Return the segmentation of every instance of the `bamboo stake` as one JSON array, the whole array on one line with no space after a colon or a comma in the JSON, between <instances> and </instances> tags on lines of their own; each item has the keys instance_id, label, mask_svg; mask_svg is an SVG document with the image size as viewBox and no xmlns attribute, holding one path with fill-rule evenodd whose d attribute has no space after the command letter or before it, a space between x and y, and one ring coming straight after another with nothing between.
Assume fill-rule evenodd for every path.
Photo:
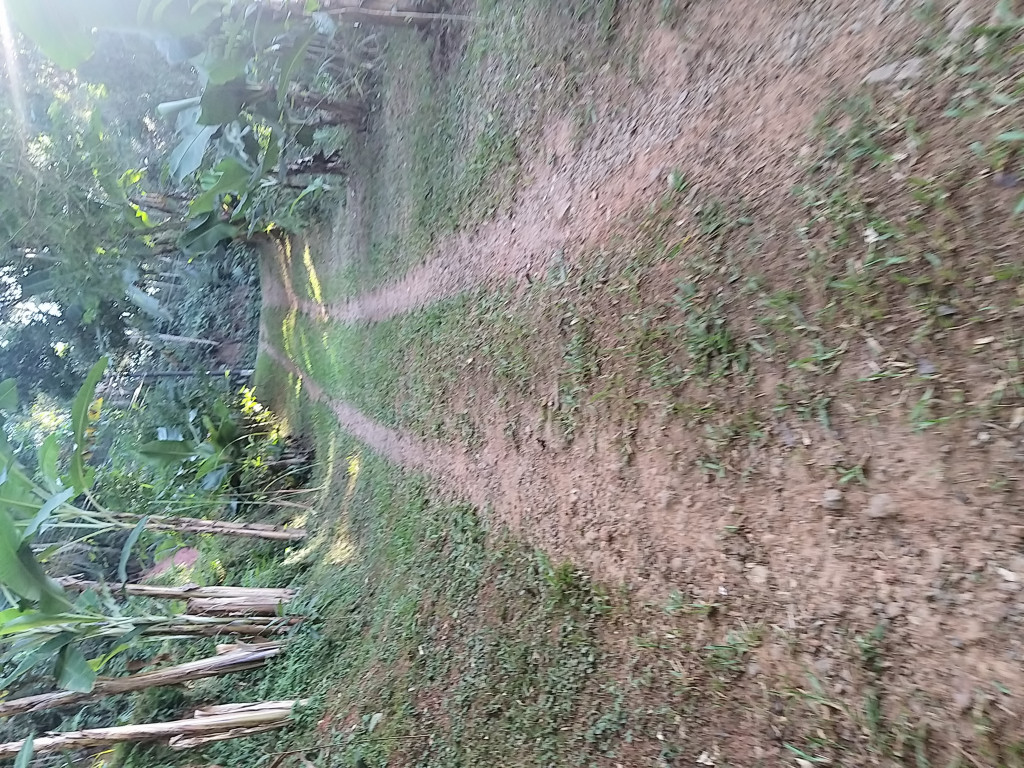
<instances>
[{"instance_id":1,"label":"bamboo stake","mask_svg":"<svg viewBox=\"0 0 1024 768\"><path fill-rule=\"evenodd\" d=\"M91 692L58 691L20 698L0 703L0 717L7 717L19 714L38 712L122 693L175 684L247 670L264 665L268 661L284 652L280 643L268 643L228 653L150 672L118 678L97 680Z\"/></svg>"},{"instance_id":2,"label":"bamboo stake","mask_svg":"<svg viewBox=\"0 0 1024 768\"><path fill-rule=\"evenodd\" d=\"M63 750L105 746L127 742L154 741L170 740L176 737L186 738L220 733L225 738L235 738L252 733L254 728L283 727L289 723L291 714L296 704L304 704L302 700L273 702L261 702L251 708L242 708L235 712L167 722L90 729L61 733L50 732L34 741L33 755L49 754ZM0 744L0 757L15 757L23 745L24 740Z\"/></svg>"}]
</instances>

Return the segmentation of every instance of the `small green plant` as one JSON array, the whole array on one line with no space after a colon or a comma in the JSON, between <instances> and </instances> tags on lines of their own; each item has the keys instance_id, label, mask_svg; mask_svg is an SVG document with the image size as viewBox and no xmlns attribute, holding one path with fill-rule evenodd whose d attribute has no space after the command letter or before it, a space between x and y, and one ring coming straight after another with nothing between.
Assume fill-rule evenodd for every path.
<instances>
[{"instance_id":1,"label":"small green plant","mask_svg":"<svg viewBox=\"0 0 1024 768\"><path fill-rule=\"evenodd\" d=\"M869 634L856 636L855 641L861 656L862 661L868 670L877 673L881 670L880 666L882 650L882 644L885 634L885 626L879 623Z\"/></svg>"}]
</instances>

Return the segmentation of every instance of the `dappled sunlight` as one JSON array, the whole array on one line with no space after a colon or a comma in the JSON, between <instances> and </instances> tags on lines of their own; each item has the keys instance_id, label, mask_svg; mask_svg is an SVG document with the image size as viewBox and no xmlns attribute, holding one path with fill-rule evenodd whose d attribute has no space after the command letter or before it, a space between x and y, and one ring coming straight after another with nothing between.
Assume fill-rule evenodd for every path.
<instances>
[{"instance_id":1,"label":"dappled sunlight","mask_svg":"<svg viewBox=\"0 0 1024 768\"><path fill-rule=\"evenodd\" d=\"M298 308L294 306L286 313L282 323L282 343L284 353L291 359L296 359L296 353L294 341L298 317Z\"/></svg>"},{"instance_id":2,"label":"dappled sunlight","mask_svg":"<svg viewBox=\"0 0 1024 768\"><path fill-rule=\"evenodd\" d=\"M303 252L303 263L307 271L310 290L310 294L316 303L322 307L324 303L323 298L321 284L313 261L309 245L307 242Z\"/></svg>"},{"instance_id":3,"label":"dappled sunlight","mask_svg":"<svg viewBox=\"0 0 1024 768\"><path fill-rule=\"evenodd\" d=\"M360 473L362 461L361 454L355 454L348 457L347 473L348 477L347 484L340 513L341 521L340 529L336 535L327 556L328 563L336 565L341 564L349 560L355 554L355 549L350 540L346 520L348 516L351 500L354 495Z\"/></svg>"},{"instance_id":4,"label":"dappled sunlight","mask_svg":"<svg viewBox=\"0 0 1024 768\"><path fill-rule=\"evenodd\" d=\"M343 524L339 526L339 530L335 537L327 554L326 559L329 564L334 565L341 565L351 560L355 553L355 548L348 535L348 526Z\"/></svg>"},{"instance_id":5,"label":"dappled sunlight","mask_svg":"<svg viewBox=\"0 0 1024 768\"><path fill-rule=\"evenodd\" d=\"M361 454L356 454L348 458L348 482L344 499L344 504L346 509L354 493L360 472L361 466Z\"/></svg>"},{"instance_id":6,"label":"dappled sunlight","mask_svg":"<svg viewBox=\"0 0 1024 768\"><path fill-rule=\"evenodd\" d=\"M281 282L285 290L289 305L293 310L297 307L298 302L293 283L291 270L293 261L292 252L292 239L288 237L281 238L281 245L276 249L276 253Z\"/></svg>"}]
</instances>

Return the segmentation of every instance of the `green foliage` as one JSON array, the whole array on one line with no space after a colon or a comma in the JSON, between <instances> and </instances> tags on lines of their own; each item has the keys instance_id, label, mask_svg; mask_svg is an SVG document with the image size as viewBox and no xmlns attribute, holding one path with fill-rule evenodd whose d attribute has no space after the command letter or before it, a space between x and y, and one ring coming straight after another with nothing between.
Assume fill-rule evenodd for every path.
<instances>
[{"instance_id":1,"label":"green foliage","mask_svg":"<svg viewBox=\"0 0 1024 768\"><path fill-rule=\"evenodd\" d=\"M90 423L89 409L95 397L95 389L107 368L108 358L102 357L89 372L84 383L73 401L71 410L72 430L75 443L75 449L71 459L69 475L72 486L81 493L87 491L92 485L93 473L85 467L86 433Z\"/></svg>"}]
</instances>

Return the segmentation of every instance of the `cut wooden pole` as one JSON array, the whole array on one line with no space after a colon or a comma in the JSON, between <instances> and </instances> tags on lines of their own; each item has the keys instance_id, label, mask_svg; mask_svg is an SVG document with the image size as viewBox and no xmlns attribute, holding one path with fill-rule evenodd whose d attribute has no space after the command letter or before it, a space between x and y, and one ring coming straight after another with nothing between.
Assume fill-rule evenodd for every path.
<instances>
[{"instance_id":1,"label":"cut wooden pole","mask_svg":"<svg viewBox=\"0 0 1024 768\"><path fill-rule=\"evenodd\" d=\"M255 588L224 586L206 586L188 585L176 587L128 583L123 585L106 585L115 590L122 590L129 595L163 599L181 600L231 598L250 599L257 601L276 601L280 604L287 604L295 595L295 590L284 588ZM103 588L103 584L71 576L58 579L59 583L66 589L81 591Z\"/></svg>"},{"instance_id":2,"label":"cut wooden pole","mask_svg":"<svg viewBox=\"0 0 1024 768\"><path fill-rule=\"evenodd\" d=\"M233 712L167 722L89 729L60 733L50 732L34 740L33 755L43 755L66 750L108 746L128 742L160 741L217 735L223 738L237 738L264 729L282 727L288 724L295 705L305 703L299 700L263 702L252 705L236 705ZM0 744L0 757L7 758L17 756L25 741L17 741Z\"/></svg>"},{"instance_id":3,"label":"cut wooden pole","mask_svg":"<svg viewBox=\"0 0 1024 768\"><path fill-rule=\"evenodd\" d=\"M180 532L205 533L285 541L297 541L306 538L306 532L301 529L291 529L256 523L238 523L223 521L204 520L196 518L163 516L151 515L145 527L151 530L167 530ZM121 524L137 524L141 518L136 515L122 515L114 516Z\"/></svg>"},{"instance_id":4,"label":"cut wooden pole","mask_svg":"<svg viewBox=\"0 0 1024 768\"><path fill-rule=\"evenodd\" d=\"M455 14L408 11L376 10L366 8L344 7L327 9L326 13L342 20L374 25L401 26L424 26L436 22L449 22L472 23L480 20L476 17Z\"/></svg>"},{"instance_id":5,"label":"cut wooden pole","mask_svg":"<svg viewBox=\"0 0 1024 768\"><path fill-rule=\"evenodd\" d=\"M218 597L216 598L194 598L189 600L187 606L188 613L198 615L233 617L254 616L278 616L284 606L280 600L248 597Z\"/></svg>"},{"instance_id":6,"label":"cut wooden pole","mask_svg":"<svg viewBox=\"0 0 1024 768\"><path fill-rule=\"evenodd\" d=\"M301 623L302 617L291 617L285 618L256 616L233 619L225 617L201 616L183 614L174 617L171 621L154 625L145 629L142 634L172 637L187 637L194 636L217 637L223 635L240 635L261 637L285 633L289 627Z\"/></svg>"},{"instance_id":7,"label":"cut wooden pole","mask_svg":"<svg viewBox=\"0 0 1024 768\"><path fill-rule=\"evenodd\" d=\"M261 666L284 651L278 642L251 646L243 650L235 650L224 654L150 672L118 678L97 680L91 692L58 691L0 702L0 717L8 717L13 715L38 712L122 693L175 684L242 671Z\"/></svg>"}]
</instances>

